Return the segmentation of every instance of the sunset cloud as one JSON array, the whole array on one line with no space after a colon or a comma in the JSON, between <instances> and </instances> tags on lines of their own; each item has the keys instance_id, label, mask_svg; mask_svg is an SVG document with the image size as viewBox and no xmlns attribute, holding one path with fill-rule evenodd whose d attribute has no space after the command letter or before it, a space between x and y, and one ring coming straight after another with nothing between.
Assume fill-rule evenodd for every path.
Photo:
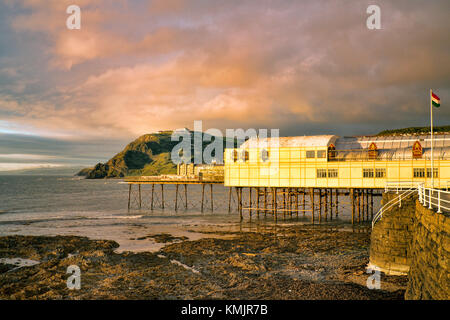
<instances>
[{"instance_id":1,"label":"sunset cloud","mask_svg":"<svg viewBox=\"0 0 450 320\"><path fill-rule=\"evenodd\" d=\"M17 72L12 63L20 65L25 59L24 55L0 57L0 61L8 61L8 65L0 65L0 80L6 84L0 91L0 116L11 123L80 138L107 136L111 139L133 137L158 130L191 127L194 120L204 120L204 127L232 128L239 127L276 127L286 134L330 133L347 134L374 133L382 129L415 125L426 125L428 91L431 86L439 92L443 101L450 100L450 71L448 33L450 22L446 16L450 8L448 1L378 1L382 11L382 30L368 30L365 24L368 1L220 1L184 0L156 1L76 1L82 10L82 30L65 29L66 8L72 1L22 0L3 2L2 9L12 12L6 21L9 32L14 33L18 48L29 50L28 57L40 62ZM448 124L450 109L440 108L437 124Z\"/></svg>"}]
</instances>

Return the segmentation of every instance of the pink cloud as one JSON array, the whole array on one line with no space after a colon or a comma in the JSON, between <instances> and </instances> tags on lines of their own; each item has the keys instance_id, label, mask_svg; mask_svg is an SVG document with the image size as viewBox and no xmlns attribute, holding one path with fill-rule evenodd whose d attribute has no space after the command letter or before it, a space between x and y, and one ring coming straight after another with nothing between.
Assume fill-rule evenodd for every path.
<instances>
[{"instance_id":1,"label":"pink cloud","mask_svg":"<svg viewBox=\"0 0 450 320\"><path fill-rule=\"evenodd\" d=\"M49 39L50 47L44 49L50 58L50 65L62 70L67 78L76 78L75 86L62 83L54 90L51 100L44 94L17 101L12 96L0 96L0 108L15 111L10 120L55 130L63 129L74 134L119 136L134 135L167 128L191 127L194 120L205 120L209 125L221 128L228 126L253 126L280 127L294 123L316 125L385 121L387 114L398 121L417 120L427 111L421 109L422 90L431 85L448 90L450 69L447 54L450 48L446 40L450 22L442 17L444 10L436 5L427 6L427 10L404 1L382 1L384 29L376 33L365 29L365 2L349 3L345 1L281 2L262 1L257 3L228 1L153 1L143 6L145 10L139 11L133 2L79 1L82 11L82 31L70 31L65 28L66 8L70 1L21 0L21 4L32 11L14 18L13 26L17 31L43 34ZM406 106L412 112L407 114L402 111ZM448 6L447 2L440 2L441 6ZM431 20L430 16L441 18Z\"/></svg>"}]
</instances>

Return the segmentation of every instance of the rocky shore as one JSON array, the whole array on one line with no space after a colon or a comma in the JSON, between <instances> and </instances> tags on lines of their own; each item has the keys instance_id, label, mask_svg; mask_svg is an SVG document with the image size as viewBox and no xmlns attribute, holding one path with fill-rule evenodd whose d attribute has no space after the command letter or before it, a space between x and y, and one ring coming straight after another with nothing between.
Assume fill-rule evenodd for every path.
<instances>
[{"instance_id":1,"label":"rocky shore","mask_svg":"<svg viewBox=\"0 0 450 320\"><path fill-rule=\"evenodd\" d=\"M184 239L175 239L166 234L143 237L141 241L164 241L168 244L156 253L145 252L137 253L130 252L116 253L117 243L113 241L93 240L81 237L63 236L54 237L20 236L0 237L0 299L334 299L403 299L407 278L381 276L381 290L371 290L366 287L367 274L365 268L368 262L370 233L362 231L344 231L326 226L278 226L259 232L221 232L232 237L226 239L208 238L192 241ZM69 290L66 283L69 276L66 272L70 265L77 265L81 271L81 290ZM18 258L35 261L22 267Z\"/></svg>"}]
</instances>

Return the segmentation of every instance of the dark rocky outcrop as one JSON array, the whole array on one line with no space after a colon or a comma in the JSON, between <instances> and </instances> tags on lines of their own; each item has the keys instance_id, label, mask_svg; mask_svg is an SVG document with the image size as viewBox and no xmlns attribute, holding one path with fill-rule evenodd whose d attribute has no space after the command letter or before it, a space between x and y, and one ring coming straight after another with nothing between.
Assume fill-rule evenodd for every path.
<instances>
[{"instance_id":1,"label":"dark rocky outcrop","mask_svg":"<svg viewBox=\"0 0 450 320\"><path fill-rule=\"evenodd\" d=\"M285 226L262 232L235 232L223 233L231 239L205 238L193 241L171 241L158 252L115 252L118 244L112 241L87 239L78 237L41 237L19 236L0 237L0 259L20 257L40 262L35 265L11 270L11 265L0 264L0 299L72 299L77 300L108 299L183 299L237 299L241 300L288 299L401 299L405 291L394 282L392 288L388 288L387 283L391 283L391 279L383 278L383 290L371 290L366 287L367 275L364 270L368 255L369 237L367 233L331 230L328 226ZM67 289L67 268L74 265L81 269L81 290L71 290ZM157 238L162 235L150 235Z\"/></svg>"},{"instance_id":2,"label":"dark rocky outcrop","mask_svg":"<svg viewBox=\"0 0 450 320\"><path fill-rule=\"evenodd\" d=\"M162 131L162 132L151 134L145 134L129 144L119 153L105 163L99 163L93 168L86 168L77 173L78 176L84 176L89 179L114 178L137 175L149 175L176 174L176 166L171 160L171 150L180 142L176 141L171 141L172 131ZM203 145L203 150L211 142L204 142L214 140L216 137L209 136L206 140L206 134L201 133L204 140ZM193 139L192 137L191 148L191 153L193 156ZM217 138L223 139L224 147L226 142L225 138ZM195 132L190 131L191 135Z\"/></svg>"}]
</instances>

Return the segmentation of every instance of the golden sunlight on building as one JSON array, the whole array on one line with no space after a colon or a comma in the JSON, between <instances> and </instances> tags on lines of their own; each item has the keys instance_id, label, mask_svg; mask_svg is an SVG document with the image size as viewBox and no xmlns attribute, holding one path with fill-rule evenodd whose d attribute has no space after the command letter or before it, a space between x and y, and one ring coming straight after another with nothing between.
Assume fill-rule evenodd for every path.
<instances>
[{"instance_id":1,"label":"golden sunlight on building","mask_svg":"<svg viewBox=\"0 0 450 320\"><path fill-rule=\"evenodd\" d=\"M248 187L341 188L384 188L387 182L401 181L422 182L427 186L433 185L437 188L446 188L450 177L450 135L434 135L433 171L431 157L431 135L411 136L340 137L333 135L307 136L258 139L251 139L242 144L239 149L225 149L225 186ZM434 171L434 177L430 174Z\"/></svg>"}]
</instances>

